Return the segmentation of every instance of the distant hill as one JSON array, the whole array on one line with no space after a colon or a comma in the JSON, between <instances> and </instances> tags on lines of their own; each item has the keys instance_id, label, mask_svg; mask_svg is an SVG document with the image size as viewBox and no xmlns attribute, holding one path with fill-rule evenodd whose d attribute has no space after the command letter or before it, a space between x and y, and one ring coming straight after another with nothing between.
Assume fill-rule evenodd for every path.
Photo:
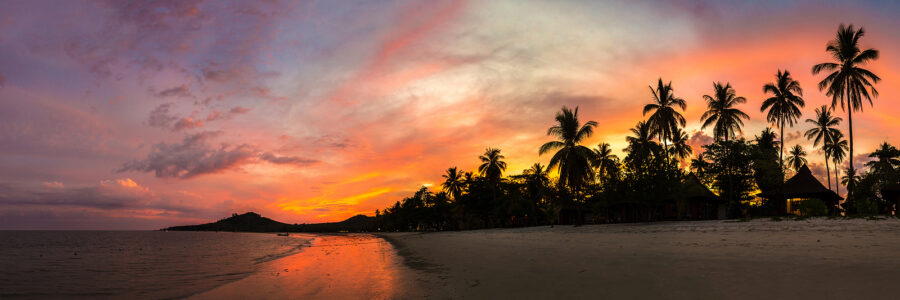
<instances>
[{"instance_id":1,"label":"distant hill","mask_svg":"<svg viewBox=\"0 0 900 300\"><path fill-rule=\"evenodd\" d=\"M374 218L363 215L358 215L340 222L309 224L288 224L279 222L262 216L253 212L249 212L244 214L235 214L228 218L212 223L170 227L162 230L177 231L220 231L243 232L351 232L362 232L371 231L374 227Z\"/></svg>"}]
</instances>

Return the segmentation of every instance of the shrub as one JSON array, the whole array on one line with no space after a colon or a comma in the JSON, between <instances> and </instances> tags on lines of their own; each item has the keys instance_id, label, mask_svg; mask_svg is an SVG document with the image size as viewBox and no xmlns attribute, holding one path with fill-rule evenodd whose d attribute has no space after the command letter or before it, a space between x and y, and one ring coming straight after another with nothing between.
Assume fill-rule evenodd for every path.
<instances>
[{"instance_id":1,"label":"shrub","mask_svg":"<svg viewBox=\"0 0 900 300\"><path fill-rule=\"evenodd\" d=\"M810 217L815 216L824 216L828 214L828 210L827 207L823 201L819 199L809 199L801 202L798 207L802 215Z\"/></svg>"}]
</instances>

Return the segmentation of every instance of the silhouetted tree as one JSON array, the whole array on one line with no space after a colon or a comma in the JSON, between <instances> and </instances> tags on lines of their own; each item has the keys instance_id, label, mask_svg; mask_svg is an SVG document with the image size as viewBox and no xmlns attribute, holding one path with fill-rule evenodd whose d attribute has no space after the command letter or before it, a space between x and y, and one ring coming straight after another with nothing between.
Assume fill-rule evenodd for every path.
<instances>
[{"instance_id":1,"label":"silhouetted tree","mask_svg":"<svg viewBox=\"0 0 900 300\"><path fill-rule=\"evenodd\" d=\"M763 92L767 94L771 93L773 96L764 100L759 111L763 112L768 109L767 119L770 123L774 123L779 127L781 134L781 153L779 158L783 165L784 139L784 127L793 125L802 114L800 110L805 104L802 98L802 90L798 81L794 80L786 69L784 72L778 70L775 83L768 83L764 85Z\"/></svg>"},{"instance_id":2,"label":"silhouetted tree","mask_svg":"<svg viewBox=\"0 0 900 300\"><path fill-rule=\"evenodd\" d=\"M812 67L812 72L814 76L823 71L830 72L818 85L819 90L826 90L826 95L832 96L832 109L839 103L848 114L849 150L849 160L852 167L854 150L853 142L852 111L862 111L862 100L867 100L872 106L872 97L877 97L878 93L874 86L881 78L861 66L877 59L879 55L878 50L872 49L860 50L859 39L864 36L865 31L862 27L856 30L852 24L848 26L840 24L835 38L827 43L826 50L834 58L835 62L820 63ZM853 193L848 193L849 199Z\"/></svg>"},{"instance_id":3,"label":"silhouetted tree","mask_svg":"<svg viewBox=\"0 0 900 300\"><path fill-rule=\"evenodd\" d=\"M659 78L656 90L650 85L650 89L653 96L653 102L644 106L643 110L643 114L652 113L647 122L651 129L660 140L666 153L666 159L668 159L668 142L675 134L677 129L684 127L686 122L684 118L675 108L680 107L682 111L686 109L686 102L682 99L674 96L671 82L664 84L661 78Z\"/></svg>"},{"instance_id":4,"label":"silhouetted tree","mask_svg":"<svg viewBox=\"0 0 900 300\"><path fill-rule=\"evenodd\" d=\"M704 129L713 124L714 138L717 140L723 140L728 141L730 137L736 137L736 133L741 133L742 119L749 119L749 115L734 107L738 104L745 103L746 99L743 97L736 96L735 91L727 82L724 86L718 82L714 82L714 95L704 95L703 98L707 103L708 109L702 114L701 119L703 123L702 128Z\"/></svg>"},{"instance_id":5,"label":"silhouetted tree","mask_svg":"<svg viewBox=\"0 0 900 300\"><path fill-rule=\"evenodd\" d=\"M506 169L506 161L502 160L506 158L501 154L501 150L496 148L487 148L484 154L478 157L482 163L478 169L482 176L492 181L499 181L503 173Z\"/></svg>"},{"instance_id":6,"label":"silhouetted tree","mask_svg":"<svg viewBox=\"0 0 900 300\"><path fill-rule=\"evenodd\" d=\"M551 151L556 150L548 165L549 169L558 168L559 174L558 184L563 187L567 187L574 191L580 187L586 182L593 181L594 177L593 166L596 161L596 156L592 150L580 144L586 139L591 136L597 123L593 121L588 121L582 126L578 119L578 107L573 111L564 106L557 114L555 119L557 124L548 129L547 135L554 137L558 140L548 142L540 147L539 154L544 154Z\"/></svg>"},{"instance_id":7,"label":"silhouetted tree","mask_svg":"<svg viewBox=\"0 0 900 300\"><path fill-rule=\"evenodd\" d=\"M833 117L831 114L831 110L826 106L824 105L816 109L816 119L807 119L806 122L814 125L814 127L805 132L806 138L814 140L814 146L818 146L821 141L822 143L823 150L825 154L826 166L829 188L831 187L830 178L829 158L831 153L826 150L837 138L838 135L842 135L837 127L842 120L840 117ZM838 172L836 168L834 172Z\"/></svg>"},{"instance_id":8,"label":"silhouetted tree","mask_svg":"<svg viewBox=\"0 0 900 300\"><path fill-rule=\"evenodd\" d=\"M807 153L803 149L800 145L796 145L789 151L789 155L787 159L788 164L795 172L799 170L802 166L807 164L807 161L805 157Z\"/></svg>"}]
</instances>

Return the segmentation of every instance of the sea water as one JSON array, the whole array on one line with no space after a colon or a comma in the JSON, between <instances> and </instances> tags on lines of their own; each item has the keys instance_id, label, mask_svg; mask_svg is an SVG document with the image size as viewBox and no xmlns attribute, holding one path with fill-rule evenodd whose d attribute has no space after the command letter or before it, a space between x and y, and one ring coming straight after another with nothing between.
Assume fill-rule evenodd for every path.
<instances>
[{"instance_id":1,"label":"sea water","mask_svg":"<svg viewBox=\"0 0 900 300\"><path fill-rule=\"evenodd\" d=\"M295 253L308 244L312 236L292 235L288 237L257 233L127 231L0 231L0 297L55 298L95 297L106 298L178 298L193 295L245 277L254 272L261 263Z\"/></svg>"}]
</instances>

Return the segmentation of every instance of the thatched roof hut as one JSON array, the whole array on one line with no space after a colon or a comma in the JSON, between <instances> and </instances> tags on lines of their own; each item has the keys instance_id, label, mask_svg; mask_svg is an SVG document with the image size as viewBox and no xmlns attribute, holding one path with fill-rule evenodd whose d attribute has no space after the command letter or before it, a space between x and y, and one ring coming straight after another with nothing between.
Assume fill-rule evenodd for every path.
<instances>
[{"instance_id":1,"label":"thatched roof hut","mask_svg":"<svg viewBox=\"0 0 900 300\"><path fill-rule=\"evenodd\" d=\"M829 207L829 212L833 213L842 197L826 187L812 175L811 170L804 164L797 173L789 179L779 188L769 191L765 191L758 195L764 198L777 201L786 201L792 199L811 199L813 198L822 200ZM779 207L785 210L783 212L787 213L787 205Z\"/></svg>"}]
</instances>

